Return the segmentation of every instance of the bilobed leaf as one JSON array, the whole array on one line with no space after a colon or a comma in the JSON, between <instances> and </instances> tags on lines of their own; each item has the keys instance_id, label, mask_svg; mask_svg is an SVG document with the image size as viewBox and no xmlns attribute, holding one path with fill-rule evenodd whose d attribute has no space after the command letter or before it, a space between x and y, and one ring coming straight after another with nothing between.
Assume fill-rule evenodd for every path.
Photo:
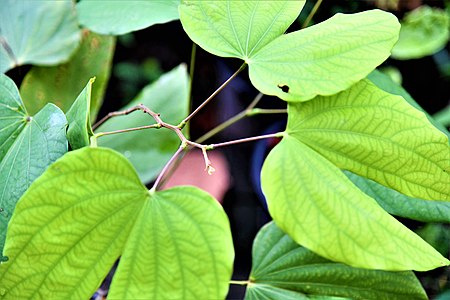
<instances>
[{"instance_id":1,"label":"bilobed leaf","mask_svg":"<svg viewBox=\"0 0 450 300\"><path fill-rule=\"evenodd\" d=\"M179 139L174 132L164 129L156 131L156 129L143 130L99 137L98 141L98 145L112 148L124 154L133 164L143 182L148 182L155 178L159 172L177 149L180 143ZM145 87L139 95L134 100L121 110L126 109L141 103L145 105L154 111L161 114L161 118L166 122L173 124L178 124L188 113L189 106L188 97L188 77L185 65L181 65L164 75L157 81ZM155 121L148 115L140 112L136 112L126 116L122 116L111 119L97 129L96 132L104 132L152 124Z\"/></svg>"},{"instance_id":2,"label":"bilobed leaf","mask_svg":"<svg viewBox=\"0 0 450 300\"><path fill-rule=\"evenodd\" d=\"M379 300L402 299L408 300L413 299L427 299L425 292L417 279L411 271L403 272L392 272L354 268L343 264L330 261L300 246L276 226L272 221L261 229L254 241L252 255L252 268L250 276L251 283L247 287L246 299L316 299L321 296L325 299L340 297L351 299Z\"/></svg>"},{"instance_id":3,"label":"bilobed leaf","mask_svg":"<svg viewBox=\"0 0 450 300\"><path fill-rule=\"evenodd\" d=\"M318 97L307 103L289 104L289 118L287 130L289 134L320 153L339 167L375 181L409 196L429 200L439 200L450 201L450 148L447 136L430 124L425 115L410 105L401 97L389 94L379 89L368 80L363 80L344 92L328 97Z\"/></svg>"},{"instance_id":4,"label":"bilobed leaf","mask_svg":"<svg viewBox=\"0 0 450 300\"><path fill-rule=\"evenodd\" d=\"M91 127L90 116L90 111L91 95L92 85L96 78L91 78L85 87L70 108L67 113L68 126L67 133L67 137L72 149L76 149L84 147L90 144L89 138L94 134Z\"/></svg>"},{"instance_id":5,"label":"bilobed leaf","mask_svg":"<svg viewBox=\"0 0 450 300\"><path fill-rule=\"evenodd\" d=\"M390 55L390 51L397 40L400 26L396 18L391 14L377 10L348 15L338 14L325 22L288 34L282 34L297 17L306 1L194 1L184 0L180 7L180 19L184 29L191 39L207 51L219 56L242 58L249 66L249 73L252 84L263 93L277 96L286 101L306 101L318 95L331 95L346 89L366 76Z\"/></svg>"},{"instance_id":6,"label":"bilobed leaf","mask_svg":"<svg viewBox=\"0 0 450 300\"><path fill-rule=\"evenodd\" d=\"M206 51L222 57L236 57L246 60L278 36L282 35L298 16L306 1L302 0L266 1L236 1L232 0L220 1L201 1L183 0L179 8L181 21L184 29L191 39Z\"/></svg>"},{"instance_id":7,"label":"bilobed leaf","mask_svg":"<svg viewBox=\"0 0 450 300\"><path fill-rule=\"evenodd\" d=\"M86 27L95 32L107 35L119 35L138 30L157 24L164 23L178 19L178 6L181 0L129 0L125 1L107 0L100 1L96 0L82 0L77 5L77 10L79 17L79 21L82 26Z\"/></svg>"},{"instance_id":8,"label":"bilobed leaf","mask_svg":"<svg viewBox=\"0 0 450 300\"><path fill-rule=\"evenodd\" d=\"M9 225L5 251L10 260L0 265L1 298L87 299L92 295L119 256L123 253L109 297L159 299L179 298L183 295L192 299L223 298L226 294L233 261L233 249L230 229L225 213L218 203L210 195L191 187L182 187L160 192L149 192L142 184L131 164L122 155L110 149L86 147L68 153L52 165L31 186L20 200Z\"/></svg>"},{"instance_id":9,"label":"bilobed leaf","mask_svg":"<svg viewBox=\"0 0 450 300\"><path fill-rule=\"evenodd\" d=\"M48 166L67 151L67 141L65 133L67 122L63 113L55 106L50 104L46 106L33 117L27 115L14 82L5 75L0 74L0 197L0 255L3 249L7 226L18 200L36 178L40 176Z\"/></svg>"},{"instance_id":10,"label":"bilobed leaf","mask_svg":"<svg viewBox=\"0 0 450 300\"><path fill-rule=\"evenodd\" d=\"M401 24L402 25L398 42L392 50L392 57L398 59L406 60L407 59L415 59L430 55L444 48L449 39L449 27L450 23L449 16L445 11L439 8L433 8L423 5L406 14Z\"/></svg>"},{"instance_id":11,"label":"bilobed leaf","mask_svg":"<svg viewBox=\"0 0 450 300\"><path fill-rule=\"evenodd\" d=\"M85 147L68 153L48 168L46 172L35 181L20 200L9 225L4 254L9 257L8 262L0 264L0 282L4 293L0 296L9 299L32 299L39 296L49 299L87 299L92 295L119 256L143 205L149 198L148 191L141 183L132 167L123 156L109 149Z\"/></svg>"},{"instance_id":12,"label":"bilobed leaf","mask_svg":"<svg viewBox=\"0 0 450 300\"><path fill-rule=\"evenodd\" d=\"M369 74L367 78L379 88L391 94L398 95L402 97L411 105L425 114L427 118L434 126L440 130L450 138L450 132L439 122L435 120L435 118L430 116L411 96L404 88L396 83L387 75L383 73L376 69Z\"/></svg>"},{"instance_id":13,"label":"bilobed leaf","mask_svg":"<svg viewBox=\"0 0 450 300\"><path fill-rule=\"evenodd\" d=\"M126 245L108 295L113 299L224 299L227 293L232 270L234 254L231 234L227 217L220 205L208 194L194 187L179 187L154 193L141 212Z\"/></svg>"},{"instance_id":14,"label":"bilobed leaf","mask_svg":"<svg viewBox=\"0 0 450 300\"><path fill-rule=\"evenodd\" d=\"M345 173L352 181L359 188L368 195L376 200L381 207L391 214L402 217L416 220L424 222L441 222L450 223L450 201L425 200L409 197L369 179L357 175L347 171Z\"/></svg>"},{"instance_id":15,"label":"bilobed leaf","mask_svg":"<svg viewBox=\"0 0 450 300\"><path fill-rule=\"evenodd\" d=\"M390 55L390 50L398 38L399 25L397 19L391 14L377 10L373 10L354 14L338 14L323 22L305 29L281 36L264 47L248 60L250 80L257 89L266 94L275 95L284 100L293 101L304 101L309 100L317 95L331 95L346 89L367 75Z\"/></svg>"},{"instance_id":16,"label":"bilobed leaf","mask_svg":"<svg viewBox=\"0 0 450 300\"><path fill-rule=\"evenodd\" d=\"M65 112L67 112L85 85L88 79L93 77L97 78L92 90L90 116L94 121L101 106L111 69L111 65L115 46L115 38L110 36L103 36L84 30L81 45L71 58L69 62L52 67L33 66L31 70L27 73L20 87L20 91L25 104L29 112L33 114L43 107L46 103L50 102L54 103Z\"/></svg>"},{"instance_id":17,"label":"bilobed leaf","mask_svg":"<svg viewBox=\"0 0 450 300\"><path fill-rule=\"evenodd\" d=\"M31 1L19 0L3 0L0 12L0 72L4 72L17 66L29 63L43 65L54 65L68 60L79 44L80 34L73 5L71 0L52 1L40 0Z\"/></svg>"},{"instance_id":18,"label":"bilobed leaf","mask_svg":"<svg viewBox=\"0 0 450 300\"><path fill-rule=\"evenodd\" d=\"M270 214L278 226L297 242L320 255L332 260L357 267L387 270L430 270L450 263L429 245L383 210L376 202L357 188L336 166L319 154L287 133L282 141L270 152L263 166L261 178L263 191L266 197Z\"/></svg>"}]
</instances>

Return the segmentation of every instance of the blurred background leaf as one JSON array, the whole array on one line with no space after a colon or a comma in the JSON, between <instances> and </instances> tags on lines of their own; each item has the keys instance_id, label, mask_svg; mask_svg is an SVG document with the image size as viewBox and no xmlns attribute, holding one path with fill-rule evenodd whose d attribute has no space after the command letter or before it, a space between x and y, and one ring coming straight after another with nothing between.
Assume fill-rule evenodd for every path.
<instances>
[{"instance_id":1,"label":"blurred background leaf","mask_svg":"<svg viewBox=\"0 0 450 300\"><path fill-rule=\"evenodd\" d=\"M91 120L95 120L97 114L103 101L103 98L110 74L115 45L115 38L110 36L104 36L84 30L82 42L77 51L68 63L52 67L42 67L34 66L26 75L21 85L20 90L22 96L25 104L30 113L34 113L46 104L50 102L54 103L66 113L91 77L96 77L95 85L93 86L90 112Z\"/></svg>"},{"instance_id":2,"label":"blurred background leaf","mask_svg":"<svg viewBox=\"0 0 450 300\"><path fill-rule=\"evenodd\" d=\"M0 72L5 72L10 69L21 65L30 63L38 65L55 65L68 60L78 46L81 37L73 5L71 0L50 1L44 0L36 0L32 1L20 0L3 0L0 12Z\"/></svg>"}]
</instances>

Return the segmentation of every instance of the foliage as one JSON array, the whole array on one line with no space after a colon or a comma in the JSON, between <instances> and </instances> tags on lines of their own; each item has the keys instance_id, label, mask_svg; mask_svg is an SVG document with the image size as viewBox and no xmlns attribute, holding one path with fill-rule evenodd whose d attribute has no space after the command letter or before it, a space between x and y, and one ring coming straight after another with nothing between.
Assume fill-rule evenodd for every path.
<instances>
[{"instance_id":1,"label":"foliage","mask_svg":"<svg viewBox=\"0 0 450 300\"><path fill-rule=\"evenodd\" d=\"M400 49L411 26L406 24L400 32L401 40L394 48L401 26L392 14L379 10L336 15L321 23L293 32L285 33L298 16L306 1L102 1L83 0L73 6L70 0L54 3L42 0L30 3L23 0L9 3L0 13L0 68L3 72L25 63L36 64L25 77L19 92L14 82L6 75L0 74L0 248L3 254L0 269L0 297L8 299L25 298L88 298L94 293L116 261L120 259L109 293L110 298L167 298L220 299L226 296L232 272L234 253L229 222L224 210L213 197L198 188L185 186L161 190L162 183L185 151L198 148L202 151L206 172L215 172L207 152L221 147L273 137L283 138L268 155L262 170L262 186L273 222L262 229L254 241L252 273L247 281L247 299L343 299L425 299L426 294L411 270L424 271L450 265L449 260L390 214L426 221L450 222L450 149L448 131L425 113L403 89L373 70L389 57L392 48ZM100 107L111 67L115 38L101 34L119 35L179 18L188 37L213 55L242 59L243 65L194 111L189 112L191 89L186 67L182 64L146 87L136 98L119 111L111 112L92 126ZM190 140L188 126L192 118L248 65L250 82L263 94L277 96L287 104L288 123L285 131L214 144L205 144ZM254 114L264 111L255 109L259 95L247 110ZM27 113L20 95L32 109L34 117ZM425 56L439 48L435 45L420 53ZM76 51L81 34L78 24L85 27L81 44ZM150 190L142 184L153 181Z\"/></svg>"}]
</instances>

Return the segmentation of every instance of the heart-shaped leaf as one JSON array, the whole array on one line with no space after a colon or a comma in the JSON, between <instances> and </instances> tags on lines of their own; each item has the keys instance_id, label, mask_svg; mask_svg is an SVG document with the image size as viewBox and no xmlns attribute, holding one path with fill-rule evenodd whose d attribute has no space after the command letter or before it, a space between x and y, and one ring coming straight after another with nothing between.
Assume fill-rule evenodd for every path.
<instances>
[{"instance_id":1,"label":"heart-shaped leaf","mask_svg":"<svg viewBox=\"0 0 450 300\"><path fill-rule=\"evenodd\" d=\"M351 299L371 299L375 300L386 299L427 299L425 292L412 272L392 272L354 268L343 264L330 261L300 246L272 222L263 227L259 232L254 241L252 258L253 258L249 284L247 290L246 299L316 299L321 296L325 299L332 297L343 297Z\"/></svg>"},{"instance_id":2,"label":"heart-shaped leaf","mask_svg":"<svg viewBox=\"0 0 450 300\"><path fill-rule=\"evenodd\" d=\"M318 95L331 95L346 89L366 76L390 55L390 51L397 40L400 27L396 18L391 14L377 10L348 15L338 14L324 22L293 33L282 34L297 17L305 1L193 1L185 0L180 7L180 19L184 29L191 39L207 51L223 57L236 57L244 60L249 66L250 79L254 86L263 93L277 96L286 101L306 101Z\"/></svg>"},{"instance_id":3,"label":"heart-shaped leaf","mask_svg":"<svg viewBox=\"0 0 450 300\"><path fill-rule=\"evenodd\" d=\"M54 65L68 60L71 55L76 49L79 43L81 37L73 5L71 0L50 1L42 0L27 1L21 0L3 0L0 12L0 72L5 72L13 67L29 63L43 65Z\"/></svg>"},{"instance_id":4,"label":"heart-shaped leaf","mask_svg":"<svg viewBox=\"0 0 450 300\"><path fill-rule=\"evenodd\" d=\"M142 184L130 163L120 154L110 149L85 147L68 153L52 165L31 186L20 200L10 222L5 248L9 260L0 265L1 296L9 298L33 298L39 295L44 298L85 299L91 296L118 257L123 253L111 290L111 298L117 296L165 299L184 295L197 299L225 297L233 261L233 249L230 229L225 213L218 203L210 195L191 187L150 193Z\"/></svg>"},{"instance_id":5,"label":"heart-shaped leaf","mask_svg":"<svg viewBox=\"0 0 450 300\"><path fill-rule=\"evenodd\" d=\"M361 191L332 163L294 137L286 134L282 141L270 152L263 166L261 178L262 188L267 200L269 211L277 225L298 243L326 258L356 267L389 270L430 270L450 263L429 245L383 210L376 202Z\"/></svg>"},{"instance_id":6,"label":"heart-shaped leaf","mask_svg":"<svg viewBox=\"0 0 450 300\"><path fill-rule=\"evenodd\" d=\"M48 166L67 151L67 141L65 133L67 122L63 113L55 106L50 104L45 107L33 117L27 115L18 91L13 81L4 75L0 73L0 255L3 249L7 226L18 200L36 178L40 176Z\"/></svg>"},{"instance_id":7,"label":"heart-shaped leaf","mask_svg":"<svg viewBox=\"0 0 450 300\"><path fill-rule=\"evenodd\" d=\"M105 0L100 1L94 0L82 0L77 5L77 10L79 17L80 24L97 33L108 35L119 35L142 29L157 24L164 23L178 19L178 6L181 0L129 0L125 1Z\"/></svg>"}]
</instances>

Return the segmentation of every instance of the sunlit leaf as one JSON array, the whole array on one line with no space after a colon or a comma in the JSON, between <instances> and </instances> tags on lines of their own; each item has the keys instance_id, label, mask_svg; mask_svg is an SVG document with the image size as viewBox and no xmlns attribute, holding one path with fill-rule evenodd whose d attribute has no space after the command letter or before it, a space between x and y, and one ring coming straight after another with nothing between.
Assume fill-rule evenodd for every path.
<instances>
[{"instance_id":1,"label":"sunlit leaf","mask_svg":"<svg viewBox=\"0 0 450 300\"><path fill-rule=\"evenodd\" d=\"M185 0L180 7L180 19L184 29L191 39L209 52L224 57L236 57L244 60L249 66L250 79L254 86L263 93L277 96L283 100L294 101L306 101L318 95L330 95L344 90L366 76L390 55L390 51L397 40L400 26L396 18L391 14L379 10L375 10L352 14L338 14L328 20L313 26L288 34L283 34L290 24L295 20L304 4L304 1L193 1Z\"/></svg>"},{"instance_id":2,"label":"sunlit leaf","mask_svg":"<svg viewBox=\"0 0 450 300\"><path fill-rule=\"evenodd\" d=\"M344 92L328 97L318 97L307 103L289 104L289 118L287 131L294 137L316 150L339 167L370 179L410 196L430 200L450 200L450 148L447 136L437 129L429 122L424 114L407 103L403 98L389 94L379 89L368 80L363 80Z\"/></svg>"},{"instance_id":3,"label":"sunlit leaf","mask_svg":"<svg viewBox=\"0 0 450 300\"><path fill-rule=\"evenodd\" d=\"M430 55L444 48L449 39L449 27L450 23L449 16L445 11L439 8L433 8L423 5L406 14L401 24L402 25L398 42L392 50L392 57L398 59L415 59Z\"/></svg>"},{"instance_id":4,"label":"sunlit leaf","mask_svg":"<svg viewBox=\"0 0 450 300\"><path fill-rule=\"evenodd\" d=\"M47 105L33 117L27 115L14 82L5 75L0 74L0 197L0 255L4 245L7 226L18 200L34 180L43 173L48 166L67 151L67 141L65 133L67 122L63 113L54 105Z\"/></svg>"},{"instance_id":5,"label":"sunlit leaf","mask_svg":"<svg viewBox=\"0 0 450 300\"><path fill-rule=\"evenodd\" d=\"M178 19L178 6L181 0L129 0L125 1L107 0L100 1L96 0L82 0L77 5L77 10L79 17L80 24L95 32L108 35L119 35L138 30L157 24L164 23Z\"/></svg>"},{"instance_id":6,"label":"sunlit leaf","mask_svg":"<svg viewBox=\"0 0 450 300\"><path fill-rule=\"evenodd\" d=\"M75 53L67 63L52 67L46 67L34 66L26 75L20 87L20 91L27 109L31 113L35 113L47 103L50 102L54 103L66 113L86 84L88 78L97 77L92 90L90 116L94 121L103 101L103 98L111 70L111 66L115 45L115 39L110 36L103 36L84 30L81 45Z\"/></svg>"},{"instance_id":7,"label":"sunlit leaf","mask_svg":"<svg viewBox=\"0 0 450 300\"><path fill-rule=\"evenodd\" d=\"M128 133L102 136L98 140L99 145L112 148L124 154L133 164L143 182L148 182L155 178L159 172L177 149L181 141L174 132L166 129L147 129ZM139 95L130 103L120 110L123 110L141 103L145 105L154 111L161 114L161 118L166 122L177 125L188 113L189 106L188 97L188 77L185 65L181 65L164 75L157 81L145 87ZM116 117L108 121L97 129L96 132L107 132L116 130L153 124L154 120L148 115L141 112L135 112L126 116Z\"/></svg>"},{"instance_id":8,"label":"sunlit leaf","mask_svg":"<svg viewBox=\"0 0 450 300\"><path fill-rule=\"evenodd\" d=\"M92 295L119 256L143 205L149 198L148 191L141 183L132 167L124 157L109 149L93 148L87 147L68 153L52 165L27 191L18 203L15 213L10 221L4 254L9 257L8 261L0 265L0 281L5 297L10 299L25 298L29 299L42 295L50 299L87 299Z\"/></svg>"},{"instance_id":9,"label":"sunlit leaf","mask_svg":"<svg viewBox=\"0 0 450 300\"><path fill-rule=\"evenodd\" d=\"M272 222L261 229L254 241L252 268L250 276L250 283L247 288L246 299L287 299L291 294L293 299L317 299L316 296L323 296L324 300L330 297L343 297L351 299L370 299L377 300L402 299L406 300L415 299L427 299L425 292L412 272L392 272L354 268L343 264L330 261L300 246L281 230Z\"/></svg>"},{"instance_id":10,"label":"sunlit leaf","mask_svg":"<svg viewBox=\"0 0 450 300\"><path fill-rule=\"evenodd\" d=\"M417 109L421 111L426 115L428 120L437 128L446 134L450 139L450 133L442 124L438 122L425 111L411 96L404 88L396 83L388 76L377 70L373 71L366 77L379 88L391 94L398 95L402 97L411 105Z\"/></svg>"},{"instance_id":11,"label":"sunlit leaf","mask_svg":"<svg viewBox=\"0 0 450 300\"><path fill-rule=\"evenodd\" d=\"M93 133L91 126L90 118L89 114L90 110L91 96L92 85L96 78L91 78L86 86L79 95L67 113L68 126L67 133L67 137L72 149L76 149L84 147L89 145L90 141L89 140Z\"/></svg>"},{"instance_id":12,"label":"sunlit leaf","mask_svg":"<svg viewBox=\"0 0 450 300\"><path fill-rule=\"evenodd\" d=\"M262 171L262 188L267 200L269 211L277 225L298 243L326 258L356 267L390 270L430 270L450 263L429 245L383 210L376 202L361 191L332 163L292 136L286 134L282 141L271 151L264 164Z\"/></svg>"},{"instance_id":13,"label":"sunlit leaf","mask_svg":"<svg viewBox=\"0 0 450 300\"><path fill-rule=\"evenodd\" d=\"M108 296L114 299L136 299L140 298L155 299L224 299L227 293L234 256L231 234L227 217L220 205L211 196L196 188L190 187L179 187L168 190L154 193L141 212L126 245Z\"/></svg>"},{"instance_id":14,"label":"sunlit leaf","mask_svg":"<svg viewBox=\"0 0 450 300\"><path fill-rule=\"evenodd\" d=\"M390 55L390 51L397 39L399 27L398 21L393 15L377 10L353 14L337 14L333 17L323 22L299 31L281 36L256 53L249 61L249 75L254 86L265 94L275 95L284 100L293 101L306 101L317 95L331 95L346 89L367 75Z\"/></svg>"},{"instance_id":15,"label":"sunlit leaf","mask_svg":"<svg viewBox=\"0 0 450 300\"><path fill-rule=\"evenodd\" d=\"M228 57L236 57L246 60L267 44L285 32L298 16L306 1L302 0L264 1L235 1L231 0L223 1L207 1L183 0L180 9L180 19L185 30L189 37L201 47L209 52L219 56Z\"/></svg>"},{"instance_id":16,"label":"sunlit leaf","mask_svg":"<svg viewBox=\"0 0 450 300\"><path fill-rule=\"evenodd\" d=\"M54 65L68 60L70 56L75 50L79 43L80 38L80 34L73 5L71 0L50 1L44 0L36 0L32 1L20 0L3 0L0 12L0 72L5 72L14 67L29 63L41 65Z\"/></svg>"},{"instance_id":17,"label":"sunlit leaf","mask_svg":"<svg viewBox=\"0 0 450 300\"><path fill-rule=\"evenodd\" d=\"M9 260L0 265L1 296L10 299L24 298L28 299L43 296L50 299L87 299L92 295L119 256L123 253L109 298L131 298L160 299L179 298L183 295L192 299L223 298L227 291L233 260L233 250L230 228L224 211L211 196L193 187L182 187L160 192L149 192L142 184L131 164L120 154L110 149L85 147L68 153L52 165L31 186L19 201L9 226L5 249Z\"/></svg>"}]
</instances>

